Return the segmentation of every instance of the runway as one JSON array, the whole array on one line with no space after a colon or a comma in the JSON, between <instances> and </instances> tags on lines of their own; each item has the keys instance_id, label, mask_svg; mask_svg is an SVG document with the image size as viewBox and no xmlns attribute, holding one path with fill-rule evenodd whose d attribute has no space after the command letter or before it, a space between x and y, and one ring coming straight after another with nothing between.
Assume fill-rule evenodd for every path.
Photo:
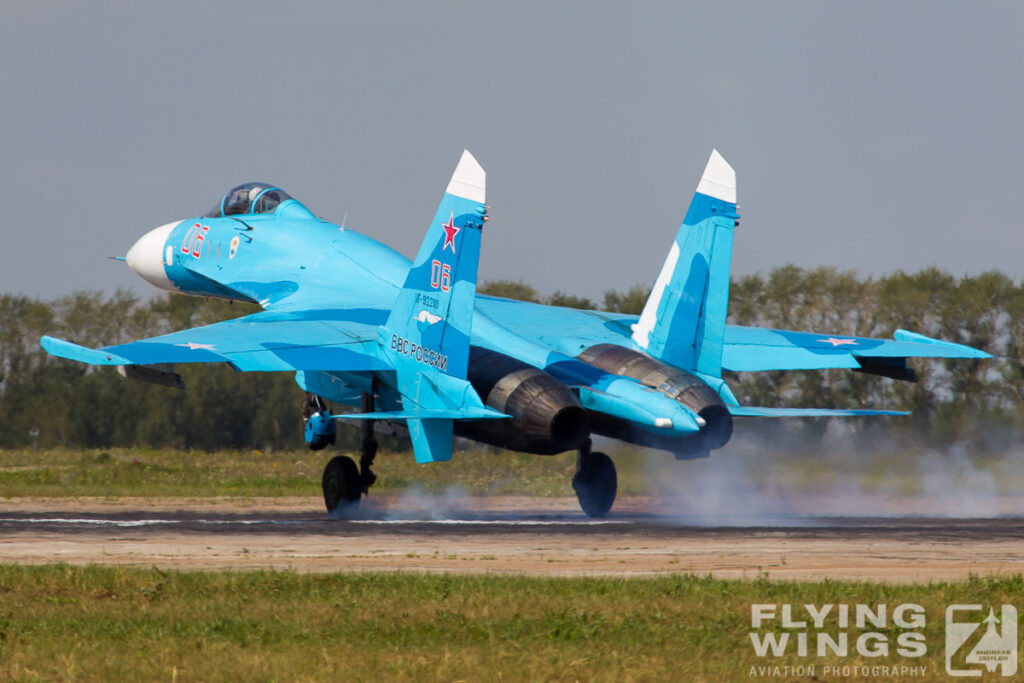
<instances>
[{"instance_id":1,"label":"runway","mask_svg":"<svg viewBox=\"0 0 1024 683\"><path fill-rule=\"evenodd\" d=\"M11 500L0 502L0 561L23 563L68 562L188 569L284 568L300 571L413 571L571 576L639 576L683 572L729 578L822 579L861 579L894 582L956 580L972 575L1013 575L1024 571L1024 518L981 519L848 517L802 517L720 521L668 515L643 499L623 501L608 519L588 520L570 499L489 498L460 501L458 505L417 505L380 497L367 504L355 519L328 521L313 499L251 501Z\"/></svg>"}]
</instances>

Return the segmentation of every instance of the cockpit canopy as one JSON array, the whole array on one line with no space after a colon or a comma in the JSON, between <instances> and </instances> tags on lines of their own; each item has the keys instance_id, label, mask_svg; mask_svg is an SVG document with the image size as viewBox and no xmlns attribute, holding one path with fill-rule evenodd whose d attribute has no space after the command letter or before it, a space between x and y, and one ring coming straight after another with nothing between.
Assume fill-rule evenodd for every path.
<instances>
[{"instance_id":1,"label":"cockpit canopy","mask_svg":"<svg viewBox=\"0 0 1024 683\"><path fill-rule=\"evenodd\" d=\"M266 214L273 213L280 204L291 198L289 194L277 187L266 183L254 182L249 182L233 188L226 193L219 204L206 214L205 217L217 217L250 214Z\"/></svg>"}]
</instances>

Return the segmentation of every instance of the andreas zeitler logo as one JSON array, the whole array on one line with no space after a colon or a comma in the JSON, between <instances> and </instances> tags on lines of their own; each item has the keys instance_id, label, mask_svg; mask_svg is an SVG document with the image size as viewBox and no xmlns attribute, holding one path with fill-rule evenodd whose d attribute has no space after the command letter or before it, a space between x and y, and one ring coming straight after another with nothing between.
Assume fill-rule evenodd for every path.
<instances>
[{"instance_id":1,"label":"andreas zeitler logo","mask_svg":"<svg viewBox=\"0 0 1024 683\"><path fill-rule=\"evenodd\" d=\"M924 633L927 617L923 607L916 604L830 604L822 605L752 604L751 609L751 630L749 637L755 656L765 663L750 667L750 677L801 676L860 677L903 679L936 674L920 659L927 654L929 646ZM1002 605L999 610L981 605L949 605L945 612L945 670L950 676L975 677L998 671L1001 676L1015 675L1018 665L1017 609L1011 605ZM800 665L776 665L769 662L773 657L799 657ZM879 664L846 663L842 660L852 655L859 658L880 658Z\"/></svg>"},{"instance_id":2,"label":"andreas zeitler logo","mask_svg":"<svg viewBox=\"0 0 1024 683\"><path fill-rule=\"evenodd\" d=\"M945 613L945 626L946 640L945 663L946 672L951 676L968 677L981 676L983 667L990 674L998 669L1002 676L1010 676L1016 674L1018 663L1017 611L1013 605L1002 605L999 615L990 606L987 616L979 622L978 618L985 608L979 604L959 604L948 606ZM980 637L972 638L979 631ZM969 647L969 641L973 642L973 647Z\"/></svg>"}]
</instances>

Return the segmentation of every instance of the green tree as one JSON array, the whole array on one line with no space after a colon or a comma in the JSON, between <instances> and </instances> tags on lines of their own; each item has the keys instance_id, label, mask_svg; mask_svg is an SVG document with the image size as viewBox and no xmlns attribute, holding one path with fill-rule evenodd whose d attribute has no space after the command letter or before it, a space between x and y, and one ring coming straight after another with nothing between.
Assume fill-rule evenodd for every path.
<instances>
[{"instance_id":1,"label":"green tree","mask_svg":"<svg viewBox=\"0 0 1024 683\"><path fill-rule=\"evenodd\" d=\"M650 285L636 284L625 292L619 292L615 290L609 290L604 293L603 311L640 315L651 290Z\"/></svg>"},{"instance_id":2,"label":"green tree","mask_svg":"<svg viewBox=\"0 0 1024 683\"><path fill-rule=\"evenodd\" d=\"M522 281L502 280L488 281L477 288L478 293L511 299L539 303L540 299L538 291L533 287Z\"/></svg>"},{"instance_id":3,"label":"green tree","mask_svg":"<svg viewBox=\"0 0 1024 683\"><path fill-rule=\"evenodd\" d=\"M731 282L729 323L781 329L806 329L825 334L889 337L899 328L984 349L997 357L989 361L919 360L912 363L921 380L913 384L845 370L727 374L726 380L743 403L762 406L867 407L905 408L915 412L909 419L844 421L842 433L854 443L880 437L941 448L958 443L989 451L1008 449L1024 435L1024 287L998 271L958 279L934 267L914 273L898 272L876 279L830 268L805 269L788 264L767 273L736 278ZM257 306L183 296L162 296L144 302L125 290L107 296L98 292L78 292L47 302L13 294L0 295L0 447L21 447L31 442L30 430L38 428L40 446L173 446L187 448L294 448L300 441L298 407L303 395L290 373L238 373L225 366L178 366L189 388L185 392L122 379L114 368L96 368L47 356L38 343L45 333L92 346L103 346L258 312ZM499 281L482 284L481 293L572 308L594 309L592 300L558 291L545 300L526 282ZM745 421L770 441L798 434L812 445L826 433L829 421ZM616 313L639 315L650 289L639 283L625 291L606 291L601 308ZM358 429L339 429L339 446L355 447Z\"/></svg>"},{"instance_id":4,"label":"green tree","mask_svg":"<svg viewBox=\"0 0 1024 683\"><path fill-rule=\"evenodd\" d=\"M571 295L560 291L557 291L545 301L548 305L585 310L594 310L596 306L593 301L588 298Z\"/></svg>"}]
</instances>

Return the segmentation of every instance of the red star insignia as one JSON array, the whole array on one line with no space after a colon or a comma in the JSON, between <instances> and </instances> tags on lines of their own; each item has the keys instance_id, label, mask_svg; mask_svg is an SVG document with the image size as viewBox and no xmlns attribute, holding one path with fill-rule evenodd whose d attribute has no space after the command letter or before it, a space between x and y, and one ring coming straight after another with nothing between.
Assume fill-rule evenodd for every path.
<instances>
[{"instance_id":1,"label":"red star insignia","mask_svg":"<svg viewBox=\"0 0 1024 683\"><path fill-rule=\"evenodd\" d=\"M448 223L442 223L442 227L445 232L445 237L442 252L450 246L453 254L456 254L455 243L455 237L460 231L462 229L454 225L454 216L452 212Z\"/></svg>"}]
</instances>

